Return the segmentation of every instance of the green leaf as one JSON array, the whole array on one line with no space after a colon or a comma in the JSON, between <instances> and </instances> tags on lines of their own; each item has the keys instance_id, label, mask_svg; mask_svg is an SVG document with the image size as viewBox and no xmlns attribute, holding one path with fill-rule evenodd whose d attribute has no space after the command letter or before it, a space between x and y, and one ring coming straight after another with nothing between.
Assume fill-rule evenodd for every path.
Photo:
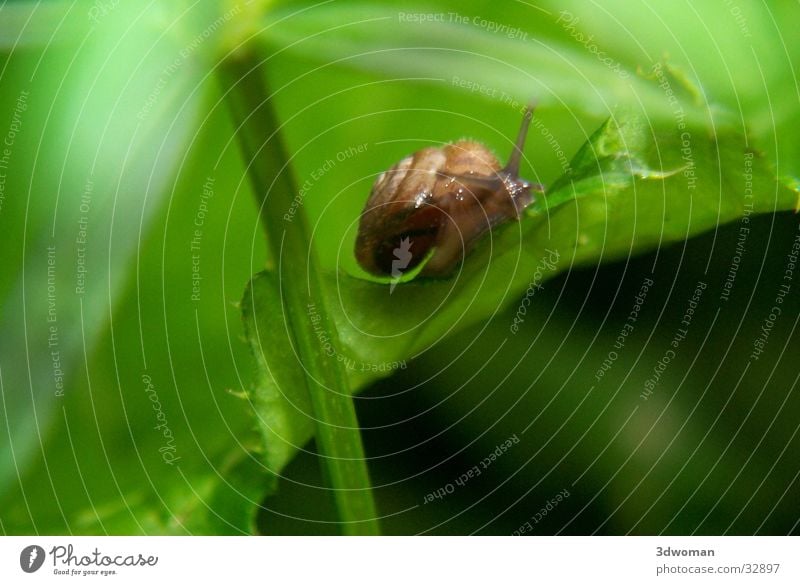
<instances>
[{"instance_id":1,"label":"green leaf","mask_svg":"<svg viewBox=\"0 0 800 585\"><path fill-rule=\"evenodd\" d=\"M266 479L254 445L256 423L266 438L266 463L275 475L312 430L291 406L308 398L272 358L268 335L254 340L256 320L274 323L269 274L253 279L251 321L248 342L260 363L253 404L224 390L245 387L252 364L246 343L239 343L241 287L264 263L263 240L242 162L230 147L234 129L221 120L207 78L223 51L256 30L274 51L269 70L297 182L311 181L300 208L314 228L314 243L327 271L323 284L341 336L332 359L343 359L355 390L424 352L434 372L441 364L440 341L517 303L526 290L561 270L646 252L746 214L745 188L753 191L753 213L797 208L798 141L796 2L766 7L760 0L738 0L750 36L726 6L653 4L621 2L496 3L429 0L423 10L459 14L469 22L401 23L394 3L333 2L299 8L291 3L261 20L262 3L118 5L99 24L89 20L89 7L65 2L5 3L0 10L0 48L5 54L0 101L4 136L22 91L30 91L0 204L0 260L6 275L0 282L0 413L9 439L0 445L0 527L8 533L237 533L249 531ZM374 177L413 149L470 135L505 153L518 123L517 107L535 96L541 104L521 174L550 186L522 221L490 234L451 281L414 281L395 288L366 280L352 258L354 226ZM648 72L665 53L703 87L670 69L666 72L685 112L697 181L691 190L674 108L657 79L636 76L637 68ZM217 194L203 231L203 301L191 301L192 241L199 194L210 168L214 168ZM150 402L140 387L144 357L182 454L179 469L162 462ZM47 249L55 242L58 327L66 396L54 396L54 361L48 345ZM83 300L73 293L80 199L93 172L88 288ZM512 39L472 23L473 16L518 27L528 37ZM627 77L604 65L574 34L593 38ZM563 8L580 18L573 32L557 21ZM237 9L236 19L218 24L219 12ZM312 174L328 159L336 164L315 179ZM366 154L335 158L364 143ZM136 118L160 86L143 120Z\"/></svg>"},{"instance_id":2,"label":"green leaf","mask_svg":"<svg viewBox=\"0 0 800 585\"><path fill-rule=\"evenodd\" d=\"M764 3L757 0L738 0L734 3L695 3L689 7L675 3L632 5L626 0L607 0L601 3L589 3L578 0L558 2L557 13L569 15L577 33L593 37L607 54L630 67L641 66L646 69L665 55L702 82L705 94L746 121L752 134L771 161L778 166L778 174L800 176L800 140L797 134L797 56L800 49L800 36L796 35L797 5L790 3Z\"/></svg>"},{"instance_id":3,"label":"green leaf","mask_svg":"<svg viewBox=\"0 0 800 585\"><path fill-rule=\"evenodd\" d=\"M799 194L778 182L765 158L748 148L748 140L731 125L711 127L687 124L688 117L678 117L673 129L668 123L655 126L637 114L621 113L607 120L575 154L566 173L529 209L521 222L504 226L487 237L452 279L436 280L417 279L392 287L343 273L328 273L326 283L342 345L319 359L338 359L355 366L348 369L354 390L422 353L430 352L444 338L476 322L489 319L528 290L530 295L545 281L571 266L602 262L642 253L753 213L796 209ZM285 338L275 279L263 274L255 279L244 298L255 305L244 307L249 339L261 364L261 411L267 413L271 427L266 432L268 459L277 472L291 454L287 449L290 442L300 445L311 437L314 428L296 406L308 407L301 368ZM665 75L677 89L685 88L683 107L695 109L698 120L706 106L696 104L696 95L669 67ZM261 313L260 331L270 331L269 349L253 330L252 312Z\"/></svg>"},{"instance_id":4,"label":"green leaf","mask_svg":"<svg viewBox=\"0 0 800 585\"><path fill-rule=\"evenodd\" d=\"M684 143L679 132L660 132L654 140L634 121L627 119L623 122L605 124L573 159L570 173L555 183L556 190L545 194L544 201L555 200L557 205L543 203L535 207L518 225L508 225L486 239L451 281L415 281L400 285L390 294L389 287L344 275L329 284L340 299L338 316L340 335L347 346L340 350L364 362L394 362L412 357L434 346L438 339L478 320L488 319L527 288L542 259L559 258L541 277L542 281L571 266L613 260L687 238L748 213L796 209L799 194L777 182L768 163L759 155L747 149L745 138L732 129L719 129L717 137L709 137L708 132L695 128L690 143L691 161L682 153Z\"/></svg>"},{"instance_id":5,"label":"green leaf","mask_svg":"<svg viewBox=\"0 0 800 585\"><path fill-rule=\"evenodd\" d=\"M278 280L272 271L264 271L255 276L248 286L241 305L245 332L257 365L257 378L255 386L254 407L264 442L264 462L272 474L268 490L273 490L276 484L276 477L291 458L312 436L315 423L306 378L306 373L292 345L285 318Z\"/></svg>"},{"instance_id":6,"label":"green leaf","mask_svg":"<svg viewBox=\"0 0 800 585\"><path fill-rule=\"evenodd\" d=\"M263 467L251 453L258 438L252 414L226 389L246 386L239 374L250 367L246 344L239 342L240 320L237 308L243 282L264 264L261 244L250 255L241 252L260 241L255 206L248 190L234 198L243 168L237 153L217 138L231 133L227 110L211 108L217 99L200 47L175 65L176 56L210 25L202 16L187 29L177 24L168 34L155 24L169 9L119 4L101 25L45 52L15 52L3 73L2 111L8 113L3 136L23 90L29 94L8 167L0 211L0 228L7 239L0 249L0 262L10 270L0 282L0 415L8 441L0 441L0 524L4 533L142 534L249 533L264 485ZM159 426L159 414L165 417L180 460L170 465L162 455L171 444ZM68 31L85 25L86 11L76 10L63 25ZM201 293L193 299L193 256L199 258ZM76 292L79 258L86 260L85 291ZM207 201L200 199L208 176L213 176L215 195ZM148 396L141 378L147 373L157 392ZM49 248L55 248L55 268L51 272ZM85 247L76 241L85 225ZM200 230L199 251L191 247Z\"/></svg>"}]
</instances>

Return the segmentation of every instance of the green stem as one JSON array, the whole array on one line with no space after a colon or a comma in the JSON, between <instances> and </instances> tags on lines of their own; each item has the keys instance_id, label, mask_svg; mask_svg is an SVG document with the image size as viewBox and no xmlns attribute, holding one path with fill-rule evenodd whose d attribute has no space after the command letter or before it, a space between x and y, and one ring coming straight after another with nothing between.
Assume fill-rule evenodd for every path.
<instances>
[{"instance_id":1,"label":"green stem","mask_svg":"<svg viewBox=\"0 0 800 585\"><path fill-rule=\"evenodd\" d=\"M338 338L334 323L329 314L316 256L311 246L308 227L303 213L297 213L291 221L283 220L298 190L290 170L271 94L267 87L262 63L254 53L240 49L222 64L222 79L238 130L237 133L260 209L260 213L266 232L270 254L279 266L282 297L286 316L298 353L308 372L307 383L316 422L316 440L323 472L332 488L343 533L352 535L379 534L379 527L358 423L346 373L341 363L325 354L317 337L314 323L309 315L312 311L319 318L315 326L327 332L335 343Z\"/></svg>"}]
</instances>

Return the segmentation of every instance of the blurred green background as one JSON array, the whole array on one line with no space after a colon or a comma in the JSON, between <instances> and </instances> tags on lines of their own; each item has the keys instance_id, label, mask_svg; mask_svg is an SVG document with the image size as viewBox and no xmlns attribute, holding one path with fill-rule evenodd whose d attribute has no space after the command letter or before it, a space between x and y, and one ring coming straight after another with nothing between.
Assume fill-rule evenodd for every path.
<instances>
[{"instance_id":1,"label":"blurred green background","mask_svg":"<svg viewBox=\"0 0 800 585\"><path fill-rule=\"evenodd\" d=\"M505 156L520 113L497 93L519 103L538 98L537 118L556 140L534 130L528 142L522 176L551 185L580 146L617 107L640 107L656 125L674 116L662 93L637 84L638 73L665 59L693 78L721 117L749 130L749 147L763 153L780 179L793 186L800 173L797 2L459 2L336 2L195 3L6 3L0 10L0 136L7 142L0 212L0 397L0 529L6 534L336 534L331 497L320 476L312 441L288 467L275 495L267 497L255 414L246 394L256 378L237 307L247 281L268 262L258 213L218 74L221 57L251 34L263 50L297 184L311 183L302 208L315 232L314 244L326 269L358 274L351 249L356 221L374 177L416 147L470 135ZM800 300L796 273L759 360L750 355L777 298L799 223L796 214L753 216L742 254L737 253L741 223L722 225L705 234L646 253L564 272L538 290L518 334L507 335L522 296L512 299L492 318L442 340L402 370L363 389L356 400L384 533L483 534L783 534L799 532L798 369ZM707 284L687 334L647 401L639 396L677 331L698 280ZM624 348L614 346L646 278L654 281ZM454 483L513 435L520 440L463 486ZM494 97L458 86L454 75L498 90ZM739 265L728 300L721 298L733 262ZM595 374L614 349L618 356L599 381ZM425 504L426 496L450 485L453 492ZM361 145L365 152L338 160L336 155ZM569 496L540 513L564 489ZM601 50L616 69L596 57Z\"/></svg>"}]
</instances>

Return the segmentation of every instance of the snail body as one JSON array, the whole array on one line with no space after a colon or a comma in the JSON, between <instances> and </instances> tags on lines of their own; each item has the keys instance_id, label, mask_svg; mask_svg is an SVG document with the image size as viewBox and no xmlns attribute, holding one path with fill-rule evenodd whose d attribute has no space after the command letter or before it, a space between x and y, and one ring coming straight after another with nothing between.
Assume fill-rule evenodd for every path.
<instances>
[{"instance_id":1,"label":"snail body","mask_svg":"<svg viewBox=\"0 0 800 585\"><path fill-rule=\"evenodd\" d=\"M366 271L377 276L399 277L403 271L411 270L427 259L418 275L433 277L444 277L450 275L466 254L480 238L497 225L520 218L522 211L534 201L532 191L543 191L543 186L530 183L517 175L528 126L534 112L530 105L525 113L509 163L502 167L495 156L483 145L473 141L463 140L437 148L424 148L403 159L378 177L373 186L360 221L355 250L357 261Z\"/></svg>"}]
</instances>

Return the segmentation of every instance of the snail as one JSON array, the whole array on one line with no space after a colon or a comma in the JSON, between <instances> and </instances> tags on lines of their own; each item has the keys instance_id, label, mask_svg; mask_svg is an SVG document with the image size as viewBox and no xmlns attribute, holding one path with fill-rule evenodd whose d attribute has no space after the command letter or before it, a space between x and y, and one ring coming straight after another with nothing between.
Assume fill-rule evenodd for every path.
<instances>
[{"instance_id":1,"label":"snail","mask_svg":"<svg viewBox=\"0 0 800 585\"><path fill-rule=\"evenodd\" d=\"M483 145L474 141L462 140L437 148L425 148L403 159L378 177L374 184L360 220L355 249L356 259L362 268L373 275L399 278L403 271L411 270L427 259L419 272L419 276L436 277L449 276L479 239L497 225L520 218L523 210L535 200L531 191L544 192L543 186L523 180L518 174L522 151L533 112L532 104L526 108L514 148L507 164L501 168L497 158Z\"/></svg>"}]
</instances>

